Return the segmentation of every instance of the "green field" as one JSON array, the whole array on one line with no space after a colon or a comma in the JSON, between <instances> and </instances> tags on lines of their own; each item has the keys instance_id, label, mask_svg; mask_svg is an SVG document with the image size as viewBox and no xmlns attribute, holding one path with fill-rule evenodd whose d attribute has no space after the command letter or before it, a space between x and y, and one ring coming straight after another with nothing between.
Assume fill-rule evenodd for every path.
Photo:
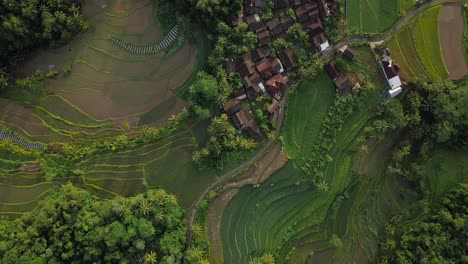
<instances>
[{"instance_id":1,"label":"green field","mask_svg":"<svg viewBox=\"0 0 468 264\"><path fill-rule=\"evenodd\" d=\"M287 116L282 134L285 147L289 156L294 158L285 166L257 188L250 186L242 188L225 209L222 218L221 238L223 243L224 263L246 263L250 259L269 252L275 255L278 263L343 263L368 259L374 255L377 248L376 237L372 232L381 228L390 215L405 205L382 195L399 195L399 190L403 192L404 184L398 181L386 180L382 172L394 138L371 151L364 157L356 151L358 144L356 140L363 133L363 129L376 113L376 108L380 101L380 89L375 89L368 92L361 98L355 111L345 122L342 128L338 133L336 143L329 153L323 153L331 156L332 160L324 170L325 178L331 189L327 192L320 192L307 183L301 182L303 175L296 164L301 163L317 140L317 134L334 96L333 82L322 72L313 82L304 82L299 85L287 105ZM342 59L345 66L353 69L364 76L371 82L379 85L382 81L373 74L378 69L368 48L358 46L358 63ZM371 171L363 171L362 176L355 173L362 162L367 164L370 158L376 158ZM337 250L328 243L333 234L342 239L343 248ZM386 191L378 198L371 198L375 193L371 190L378 186ZM361 207L365 205L373 209L364 214ZM369 224L373 218L378 217L377 221ZM317 100L319 91L323 96ZM381 213L381 206L387 208ZM320 89L328 86L328 90Z\"/></svg>"},{"instance_id":2,"label":"green field","mask_svg":"<svg viewBox=\"0 0 468 264\"><path fill-rule=\"evenodd\" d=\"M377 33L382 32L393 24L399 17L400 11L405 11L412 7L414 3L412 0L356 0L352 1L346 1L346 18L347 28L355 33Z\"/></svg>"},{"instance_id":3,"label":"green field","mask_svg":"<svg viewBox=\"0 0 468 264\"><path fill-rule=\"evenodd\" d=\"M376 145L366 156L356 152L357 144L356 139L373 116L375 111L372 105L367 105L368 97L346 123L338 136L337 144L330 153L334 161L324 169L331 190L327 193L319 192L306 183L296 184L303 174L293 167L294 160L272 176L258 188L244 187L228 205L224 212L221 231L224 259L225 263L245 263L251 258L269 252L274 254L278 263L345 263L351 261L365 261L375 255L377 248L377 234L393 214L409 204L414 198L408 191L404 182L387 177L382 173L395 139L390 138L386 142ZM329 240L334 233L342 240L343 247L337 250L329 244ZM360 175L353 173L363 167Z\"/></svg>"},{"instance_id":4,"label":"green field","mask_svg":"<svg viewBox=\"0 0 468 264\"><path fill-rule=\"evenodd\" d=\"M442 56L438 31L438 18L441 6L436 6L415 17L409 24L398 32L395 36L390 39L387 44L392 53L392 58L401 66L402 72L405 78L410 79L420 77L431 80L442 80L448 78L448 73Z\"/></svg>"},{"instance_id":5,"label":"green field","mask_svg":"<svg viewBox=\"0 0 468 264\"><path fill-rule=\"evenodd\" d=\"M288 98L288 103L286 109L286 118L282 134L284 138L285 147L289 157L294 159L310 150L319 132L319 126L325 115L329 106L333 103L333 99L335 94L335 89L334 84L326 72L322 72L317 78L312 81L308 80L302 81Z\"/></svg>"}]
</instances>

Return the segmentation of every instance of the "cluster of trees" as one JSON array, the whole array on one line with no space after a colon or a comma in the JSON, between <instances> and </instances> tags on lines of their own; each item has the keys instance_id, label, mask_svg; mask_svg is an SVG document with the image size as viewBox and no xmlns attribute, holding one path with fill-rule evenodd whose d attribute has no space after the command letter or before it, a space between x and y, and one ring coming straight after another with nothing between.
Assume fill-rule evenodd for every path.
<instances>
[{"instance_id":1,"label":"cluster of trees","mask_svg":"<svg viewBox=\"0 0 468 264\"><path fill-rule=\"evenodd\" d=\"M20 218L14 221L0 221L0 263L20 263L179 263L183 260L193 263L207 263L196 244L184 254L184 248L186 225L182 210L174 195L169 194L162 190L154 190L129 198L117 197L111 200L100 199L85 191L68 184L51 193L31 212L25 214Z\"/></svg>"},{"instance_id":2,"label":"cluster of trees","mask_svg":"<svg viewBox=\"0 0 468 264\"><path fill-rule=\"evenodd\" d=\"M256 146L255 142L251 139L243 138L230 122L226 114L221 115L213 118L208 129L209 139L207 145L194 152L192 159L197 165L203 165L208 163L216 165L218 168L222 168L230 154L237 153L243 151L248 151L253 150Z\"/></svg>"},{"instance_id":3,"label":"cluster of trees","mask_svg":"<svg viewBox=\"0 0 468 264\"><path fill-rule=\"evenodd\" d=\"M211 109L215 106L222 107L226 102L232 92L232 87L229 83L230 78L226 75L225 71L221 69L216 77L205 72L198 72L195 81L189 88L189 95L190 111L198 117L202 119L208 119L211 115Z\"/></svg>"},{"instance_id":4,"label":"cluster of trees","mask_svg":"<svg viewBox=\"0 0 468 264\"><path fill-rule=\"evenodd\" d=\"M333 104L330 108L320 127L320 134L313 147L309 156L305 158L306 162L302 165L302 169L305 173L320 191L328 191L328 185L324 178L325 176L323 172L327 164L333 160L331 156L327 155L336 142L336 138L346 120L351 114L357 106L359 101L359 95L355 95L351 96L337 96Z\"/></svg>"},{"instance_id":5,"label":"cluster of trees","mask_svg":"<svg viewBox=\"0 0 468 264\"><path fill-rule=\"evenodd\" d=\"M249 264L274 264L275 262L274 256L268 252L260 257L255 257L251 259L248 263Z\"/></svg>"},{"instance_id":6,"label":"cluster of trees","mask_svg":"<svg viewBox=\"0 0 468 264\"><path fill-rule=\"evenodd\" d=\"M391 131L397 129L410 132L404 133L399 145L395 150L392 157L392 161L388 168L388 172L400 175L404 177L409 181L417 184L424 177L421 165L427 159L431 149L436 144L444 144L456 148L466 148L467 139L468 117L468 110L465 105L468 100L467 85L467 80L456 83L452 81L440 81L431 83L417 82L411 85L412 89L401 103L396 100L392 100L388 103L384 112L384 118L378 123L380 131Z\"/></svg>"},{"instance_id":7,"label":"cluster of trees","mask_svg":"<svg viewBox=\"0 0 468 264\"><path fill-rule=\"evenodd\" d=\"M58 45L70 40L77 32L84 30L88 27L86 21L81 14L81 0L72 0L68 1L58 0L34 0L22 1L0 0L0 69L1 67L14 65L17 60L30 50L39 46L50 45Z\"/></svg>"},{"instance_id":8,"label":"cluster of trees","mask_svg":"<svg viewBox=\"0 0 468 264\"><path fill-rule=\"evenodd\" d=\"M468 230L466 227L468 216L468 186L464 184L459 184L452 188L440 201L439 205L433 208L429 213L426 218L421 221L401 227L396 227L394 223L390 224L387 228L386 238L381 245L382 252L379 263L466 263L468 260L468 252L466 244L468 240Z\"/></svg>"}]
</instances>

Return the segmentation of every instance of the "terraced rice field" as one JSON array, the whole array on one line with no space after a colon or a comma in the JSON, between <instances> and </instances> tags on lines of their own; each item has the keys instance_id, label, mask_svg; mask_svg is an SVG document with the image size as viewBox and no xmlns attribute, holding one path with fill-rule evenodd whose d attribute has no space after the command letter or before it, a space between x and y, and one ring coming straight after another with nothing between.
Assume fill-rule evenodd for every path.
<instances>
[{"instance_id":1,"label":"terraced rice field","mask_svg":"<svg viewBox=\"0 0 468 264\"><path fill-rule=\"evenodd\" d=\"M338 133L336 144L328 154L333 159L324 170L325 178L331 189L327 192L319 192L307 183L300 182L304 174L294 166L301 160L293 159L258 187L250 186L243 187L225 208L221 222L221 235L224 263L246 263L252 258L268 252L274 254L278 263L366 263L375 255L377 248L377 237L386 222L396 213L410 205L414 199L404 182L384 176L385 165L394 143L398 140L397 136L390 136L382 143L369 142L369 153L364 154L357 151L359 144L356 139L364 133L363 129L372 121L380 100L380 89L376 88L366 94L355 111ZM317 113L313 109L317 90L303 90L313 85L297 87L301 98L291 98L288 105L288 113L283 134L284 142L289 157L303 157L303 154L294 156L288 151L305 153L294 145L294 137L288 136L319 129L322 120L288 127L294 120L290 115L297 114L298 120L304 120L304 113ZM346 62L372 82L379 83L383 80L371 77L378 67L371 63L367 48L358 48L357 62ZM343 247L334 248L329 241L333 235L341 239ZM316 136L308 138L310 147L315 143ZM327 83L320 74L317 83ZM325 114L330 103L323 103ZM296 127L302 128L295 131Z\"/></svg>"},{"instance_id":2,"label":"terraced rice field","mask_svg":"<svg viewBox=\"0 0 468 264\"><path fill-rule=\"evenodd\" d=\"M358 32L355 33L378 33L383 31L392 25L398 19L400 10L406 10L412 5L409 5L407 0L354 0L350 1L346 1L346 18L347 28Z\"/></svg>"},{"instance_id":3,"label":"terraced rice field","mask_svg":"<svg viewBox=\"0 0 468 264\"><path fill-rule=\"evenodd\" d=\"M91 29L80 34L71 43L59 48L40 51L21 67L25 75L37 70L56 70L62 73L46 82L47 95L27 107L15 101L0 98L0 139L7 138L20 145L33 148L45 147L48 143L63 142L78 142L90 144L94 141L125 134L131 137L140 125L160 126L167 124L169 117L180 112L186 103L175 94L176 90L192 78L199 59L196 47L185 40L181 31L171 35L165 51L157 54L136 54L121 48L106 37L110 35L137 46L151 45L165 40L158 25L151 0L101 1L87 1L83 8ZM40 169L39 161L34 157L15 156L10 153L0 153L0 215L15 217L32 209L39 200L46 195L49 189L69 181L76 185L102 197L121 195L127 196L142 192L149 188L161 186L177 195L183 205L189 207L199 192L222 172L197 170L191 162L191 153L201 142L194 136L207 127L197 123L158 141L147 145L110 153L104 153L83 162L77 168L84 172L80 176L46 179ZM204 46L205 36L196 39ZM61 72L67 66L71 67L71 72ZM14 131L6 133L3 128ZM29 162L30 167L23 164Z\"/></svg>"},{"instance_id":4,"label":"terraced rice field","mask_svg":"<svg viewBox=\"0 0 468 264\"><path fill-rule=\"evenodd\" d=\"M154 122L158 124L166 122L167 118L180 112L185 103L175 95L174 91L190 78L197 64L197 48L185 41L177 25L173 25L173 30L162 36L154 13L152 0L104 1L87 1L83 8L90 25L90 30L80 34L68 44L59 48L40 52L23 66L25 73L33 72L37 69L48 70L52 69L59 70L71 65L71 72L48 82L47 86L55 95L60 96L75 108L79 109L87 115L99 121L111 120L118 125L127 122L134 126L140 124L140 116L145 113L162 104L166 105L165 115ZM148 52L160 42L159 49L167 49L171 54ZM169 100L177 100L176 104L164 104Z\"/></svg>"},{"instance_id":5,"label":"terraced rice field","mask_svg":"<svg viewBox=\"0 0 468 264\"><path fill-rule=\"evenodd\" d=\"M286 110L286 119L282 133L284 138L285 145L289 158L294 159L299 156L303 156L312 146L319 132L319 125L325 116L328 108L332 104L335 93L335 88L334 84L326 72L322 72L317 78L312 81L308 80L304 80L299 84L294 93L289 95Z\"/></svg>"},{"instance_id":6,"label":"terraced rice field","mask_svg":"<svg viewBox=\"0 0 468 264\"><path fill-rule=\"evenodd\" d=\"M443 58L440 44L438 26L439 20L440 6L436 6L424 12L413 19L408 26L400 30L387 44L391 51L393 59L401 66L402 72L405 78L410 79L420 76L430 80L442 80L448 78L448 73Z\"/></svg>"}]
</instances>

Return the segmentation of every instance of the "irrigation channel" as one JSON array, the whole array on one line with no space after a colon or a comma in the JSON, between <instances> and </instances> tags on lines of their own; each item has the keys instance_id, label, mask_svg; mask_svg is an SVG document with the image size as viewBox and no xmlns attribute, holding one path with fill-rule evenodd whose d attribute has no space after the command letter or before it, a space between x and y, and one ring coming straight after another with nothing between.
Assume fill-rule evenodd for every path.
<instances>
[{"instance_id":1,"label":"irrigation channel","mask_svg":"<svg viewBox=\"0 0 468 264\"><path fill-rule=\"evenodd\" d=\"M334 52L347 45L354 43L365 43L380 42L385 40L391 36L409 22L413 18L420 13L434 6L445 4L460 4L460 0L430 0L422 4L418 5L407 11L406 15L397 20L393 25L381 34L377 36L367 37L354 37L346 38L321 53L320 58L323 61L335 53ZM200 204L209 192L224 183L233 176L249 167L261 158L274 142L270 138L255 156L241 164L237 167L223 175L205 189L200 195L193 205L192 208L186 235L186 248L189 248L191 237L191 230L196 218ZM278 136L281 130L283 124L285 112L285 107L289 91L294 84L292 83L285 89L285 94L280 103L280 116L278 124L275 130L275 135Z\"/></svg>"}]
</instances>

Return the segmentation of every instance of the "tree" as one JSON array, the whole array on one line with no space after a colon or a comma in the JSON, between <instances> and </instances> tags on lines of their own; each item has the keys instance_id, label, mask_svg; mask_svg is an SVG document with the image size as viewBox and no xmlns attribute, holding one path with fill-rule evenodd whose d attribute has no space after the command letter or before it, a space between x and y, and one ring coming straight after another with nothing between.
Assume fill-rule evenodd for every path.
<instances>
[{"instance_id":1,"label":"tree","mask_svg":"<svg viewBox=\"0 0 468 264\"><path fill-rule=\"evenodd\" d=\"M74 187L70 184L66 184L59 189L52 192L31 212L14 221L0 220L0 263L134 263L134 256L141 256L144 263L156 263L157 255L161 262L168 261L180 263L184 257L183 252L185 237L186 226L182 209L173 195L168 194L162 190L152 190L147 193L128 198L118 197L112 200L100 199L81 189ZM203 251L189 252L197 256L203 256ZM159 217L162 212L165 216Z\"/></svg>"}]
</instances>

